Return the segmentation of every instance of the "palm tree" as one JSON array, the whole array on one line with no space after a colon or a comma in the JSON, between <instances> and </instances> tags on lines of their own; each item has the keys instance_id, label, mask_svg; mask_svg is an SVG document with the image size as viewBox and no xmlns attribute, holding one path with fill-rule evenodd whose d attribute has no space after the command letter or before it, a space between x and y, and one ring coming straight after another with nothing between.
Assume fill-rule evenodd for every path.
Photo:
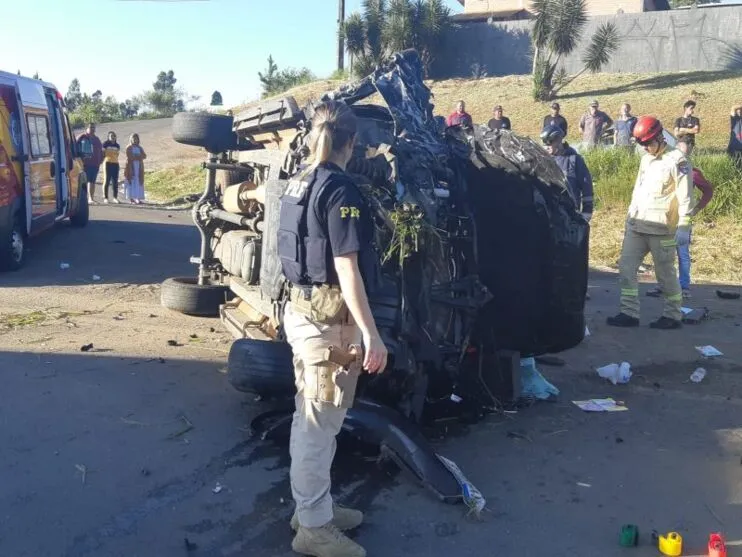
<instances>
[{"instance_id":1,"label":"palm tree","mask_svg":"<svg viewBox=\"0 0 742 557\"><path fill-rule=\"evenodd\" d=\"M420 55L427 74L435 57L443 42L444 35L451 26L450 12L442 0L388 0L364 0L362 13L355 12L347 18L342 30L348 52L351 58L351 66L355 75L366 75L383 62L385 58L394 52L410 48L416 49Z\"/></svg>"},{"instance_id":2,"label":"palm tree","mask_svg":"<svg viewBox=\"0 0 742 557\"><path fill-rule=\"evenodd\" d=\"M588 20L587 13L586 0L533 0L532 7L535 17L532 35L534 52L533 57L533 67L534 97L538 100L547 100L553 98L563 88L586 71L597 72L602 69L619 46L620 40L616 26L612 23L602 23L591 38L590 43L582 59L584 66L577 74L568 77L560 66L562 59L572 53L579 43L585 25Z\"/></svg>"}]
</instances>

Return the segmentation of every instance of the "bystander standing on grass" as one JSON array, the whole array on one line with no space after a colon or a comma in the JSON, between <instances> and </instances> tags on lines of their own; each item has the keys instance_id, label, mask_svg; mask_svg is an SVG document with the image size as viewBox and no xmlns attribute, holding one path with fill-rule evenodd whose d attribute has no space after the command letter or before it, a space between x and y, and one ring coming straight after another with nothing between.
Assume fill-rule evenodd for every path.
<instances>
[{"instance_id":1,"label":"bystander standing on grass","mask_svg":"<svg viewBox=\"0 0 742 557\"><path fill-rule=\"evenodd\" d=\"M694 112L696 107L696 101L689 100L684 103L684 112L683 116L676 119L674 128L674 132L679 144L684 144L684 148L678 145L687 157L691 155L696 143L696 137L700 132L700 119L694 116Z\"/></svg>"},{"instance_id":2,"label":"bystander standing on grass","mask_svg":"<svg viewBox=\"0 0 742 557\"><path fill-rule=\"evenodd\" d=\"M599 109L599 101L593 100L590 104L587 113L583 114L579 123L579 127L582 133L584 146L588 148L597 147L600 143L603 132L613 124L613 120L604 112Z\"/></svg>"},{"instance_id":3,"label":"bystander standing on grass","mask_svg":"<svg viewBox=\"0 0 742 557\"><path fill-rule=\"evenodd\" d=\"M633 128L637 120L637 118L631 114L631 107L629 103L623 103L620 110L619 115L614 124L614 144L618 147L632 148L634 144L632 136Z\"/></svg>"},{"instance_id":4,"label":"bystander standing on grass","mask_svg":"<svg viewBox=\"0 0 742 557\"><path fill-rule=\"evenodd\" d=\"M732 106L730 118L730 137L727 151L738 169L742 172L742 103Z\"/></svg>"}]
</instances>

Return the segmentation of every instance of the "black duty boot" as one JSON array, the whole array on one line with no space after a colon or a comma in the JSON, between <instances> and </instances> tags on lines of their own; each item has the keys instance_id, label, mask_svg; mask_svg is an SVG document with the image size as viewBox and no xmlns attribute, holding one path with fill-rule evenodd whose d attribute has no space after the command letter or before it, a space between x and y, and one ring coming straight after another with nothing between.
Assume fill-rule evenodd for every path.
<instances>
[{"instance_id":1,"label":"black duty boot","mask_svg":"<svg viewBox=\"0 0 742 557\"><path fill-rule=\"evenodd\" d=\"M681 321L662 316L657 320L649 324L650 328L657 329L665 330L678 329L682 327Z\"/></svg>"},{"instance_id":2,"label":"black duty boot","mask_svg":"<svg viewBox=\"0 0 742 557\"><path fill-rule=\"evenodd\" d=\"M630 316L624 313L619 313L618 315L609 317L607 318L606 322L609 326L620 327L635 327L639 326L640 322L638 318Z\"/></svg>"}]
</instances>

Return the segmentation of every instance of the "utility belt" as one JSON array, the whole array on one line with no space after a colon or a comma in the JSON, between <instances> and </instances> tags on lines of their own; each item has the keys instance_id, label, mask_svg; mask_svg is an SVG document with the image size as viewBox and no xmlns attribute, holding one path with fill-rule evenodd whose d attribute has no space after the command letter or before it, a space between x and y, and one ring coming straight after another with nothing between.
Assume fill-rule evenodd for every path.
<instances>
[{"instance_id":1,"label":"utility belt","mask_svg":"<svg viewBox=\"0 0 742 557\"><path fill-rule=\"evenodd\" d=\"M351 316L343 297L340 286L325 284L320 285L304 286L289 284L288 297L293 309L313 321L324 325L346 324L351 322Z\"/></svg>"}]
</instances>

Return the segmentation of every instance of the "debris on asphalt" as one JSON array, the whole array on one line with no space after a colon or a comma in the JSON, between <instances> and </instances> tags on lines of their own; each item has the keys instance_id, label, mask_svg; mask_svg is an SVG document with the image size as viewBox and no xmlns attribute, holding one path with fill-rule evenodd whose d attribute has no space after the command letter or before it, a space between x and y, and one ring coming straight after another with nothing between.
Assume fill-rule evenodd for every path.
<instances>
[{"instance_id":1,"label":"debris on asphalt","mask_svg":"<svg viewBox=\"0 0 742 557\"><path fill-rule=\"evenodd\" d=\"M145 361L148 363L153 362L157 362L161 364L167 363L166 362L166 360L164 358L160 357L154 357L156 358L151 358Z\"/></svg>"},{"instance_id":2,"label":"debris on asphalt","mask_svg":"<svg viewBox=\"0 0 742 557\"><path fill-rule=\"evenodd\" d=\"M688 324L697 324L709 317L709 312L708 308L704 308L698 309L692 309L686 313L684 310L684 314L682 318L682 322ZM688 307L683 309L689 309Z\"/></svg>"},{"instance_id":3,"label":"debris on asphalt","mask_svg":"<svg viewBox=\"0 0 742 557\"><path fill-rule=\"evenodd\" d=\"M704 356L707 357L714 357L723 356L723 353L717 349L713 346L709 345L699 346L694 347Z\"/></svg>"},{"instance_id":4,"label":"debris on asphalt","mask_svg":"<svg viewBox=\"0 0 742 557\"><path fill-rule=\"evenodd\" d=\"M632 547L638 545L639 533L638 526L631 524L627 524L622 526L620 534L619 542L621 546L626 547Z\"/></svg>"},{"instance_id":5,"label":"debris on asphalt","mask_svg":"<svg viewBox=\"0 0 742 557\"><path fill-rule=\"evenodd\" d=\"M151 474L150 470L146 468L142 468L140 472L142 476L147 477L151 475Z\"/></svg>"},{"instance_id":6,"label":"debris on asphalt","mask_svg":"<svg viewBox=\"0 0 742 557\"><path fill-rule=\"evenodd\" d=\"M742 295L738 292L734 292L721 290L717 289L716 292L717 297L722 299L733 300L739 299Z\"/></svg>"},{"instance_id":7,"label":"debris on asphalt","mask_svg":"<svg viewBox=\"0 0 742 557\"><path fill-rule=\"evenodd\" d=\"M81 474L82 478L82 482L83 486L86 483L87 469L85 465L80 464L76 464L75 467Z\"/></svg>"},{"instance_id":8,"label":"debris on asphalt","mask_svg":"<svg viewBox=\"0 0 742 557\"><path fill-rule=\"evenodd\" d=\"M185 539L184 537L185 547L187 551L192 551L197 550L198 546L197 544L192 542L186 537Z\"/></svg>"},{"instance_id":9,"label":"debris on asphalt","mask_svg":"<svg viewBox=\"0 0 742 557\"><path fill-rule=\"evenodd\" d=\"M65 270L70 268L70 264L68 263L63 262L61 263L60 264L60 268L61 270Z\"/></svg>"},{"instance_id":10,"label":"debris on asphalt","mask_svg":"<svg viewBox=\"0 0 742 557\"><path fill-rule=\"evenodd\" d=\"M670 532L665 535L660 535L658 542L659 549L662 554L674 557L682 555L682 546L683 540L681 535L676 532Z\"/></svg>"},{"instance_id":11,"label":"debris on asphalt","mask_svg":"<svg viewBox=\"0 0 742 557\"><path fill-rule=\"evenodd\" d=\"M89 344L84 345L79 349L83 352L88 352L93 349L94 346L93 343L89 343Z\"/></svg>"},{"instance_id":12,"label":"debris on asphalt","mask_svg":"<svg viewBox=\"0 0 742 557\"><path fill-rule=\"evenodd\" d=\"M458 466L452 461L440 455L436 455L443 464L456 479L462 491L462 496L465 504L469 509L468 515L473 514L476 518L480 518L483 511L486 505L486 500L482 494L465 476Z\"/></svg>"},{"instance_id":13,"label":"debris on asphalt","mask_svg":"<svg viewBox=\"0 0 742 557\"><path fill-rule=\"evenodd\" d=\"M215 494L219 494L224 488L219 482L217 482L215 487L211 491Z\"/></svg>"},{"instance_id":14,"label":"debris on asphalt","mask_svg":"<svg viewBox=\"0 0 742 557\"><path fill-rule=\"evenodd\" d=\"M585 326L585 331L584 336L586 337L591 336L591 334L587 326Z\"/></svg>"},{"instance_id":15,"label":"debris on asphalt","mask_svg":"<svg viewBox=\"0 0 742 557\"><path fill-rule=\"evenodd\" d=\"M92 274L92 280L95 281L100 281L101 279L102 278L98 275L94 274L93 276Z\"/></svg>"},{"instance_id":16,"label":"debris on asphalt","mask_svg":"<svg viewBox=\"0 0 742 557\"><path fill-rule=\"evenodd\" d=\"M705 377L707 373L707 372L704 368L700 367L699 366L690 376L690 381L695 382L693 383L698 383L702 382Z\"/></svg>"},{"instance_id":17,"label":"debris on asphalt","mask_svg":"<svg viewBox=\"0 0 742 557\"><path fill-rule=\"evenodd\" d=\"M167 343L168 346L174 347L183 346L176 340L168 340Z\"/></svg>"},{"instance_id":18,"label":"debris on asphalt","mask_svg":"<svg viewBox=\"0 0 742 557\"><path fill-rule=\"evenodd\" d=\"M629 382L632 375L629 363L624 361L621 364L613 363L597 368L596 370L599 376L610 381L614 385L621 384L625 384Z\"/></svg>"},{"instance_id":19,"label":"debris on asphalt","mask_svg":"<svg viewBox=\"0 0 742 557\"><path fill-rule=\"evenodd\" d=\"M622 402L618 402L611 398L605 398L601 399L594 399L579 401L571 401L582 410L588 412L610 412L627 411L628 409Z\"/></svg>"},{"instance_id":20,"label":"debris on asphalt","mask_svg":"<svg viewBox=\"0 0 742 557\"><path fill-rule=\"evenodd\" d=\"M590 488L592 487L591 484L581 482L577 482L577 486L583 487L586 488Z\"/></svg>"},{"instance_id":21,"label":"debris on asphalt","mask_svg":"<svg viewBox=\"0 0 742 557\"><path fill-rule=\"evenodd\" d=\"M137 253L131 253L130 256L133 257L141 257L141 254Z\"/></svg>"},{"instance_id":22,"label":"debris on asphalt","mask_svg":"<svg viewBox=\"0 0 742 557\"><path fill-rule=\"evenodd\" d=\"M180 420L184 423L185 427L179 431L167 437L170 439L174 439L177 438L194 429L193 425L190 421L185 415L181 415Z\"/></svg>"},{"instance_id":23,"label":"debris on asphalt","mask_svg":"<svg viewBox=\"0 0 742 557\"><path fill-rule=\"evenodd\" d=\"M615 438L615 442L618 444L624 443L624 439L622 437L618 436Z\"/></svg>"},{"instance_id":24,"label":"debris on asphalt","mask_svg":"<svg viewBox=\"0 0 742 557\"><path fill-rule=\"evenodd\" d=\"M521 396L526 397L531 397L543 400L558 396L560 392L558 388L545 379L541 373L537 370L534 357L524 358L520 360L521 384Z\"/></svg>"}]
</instances>

